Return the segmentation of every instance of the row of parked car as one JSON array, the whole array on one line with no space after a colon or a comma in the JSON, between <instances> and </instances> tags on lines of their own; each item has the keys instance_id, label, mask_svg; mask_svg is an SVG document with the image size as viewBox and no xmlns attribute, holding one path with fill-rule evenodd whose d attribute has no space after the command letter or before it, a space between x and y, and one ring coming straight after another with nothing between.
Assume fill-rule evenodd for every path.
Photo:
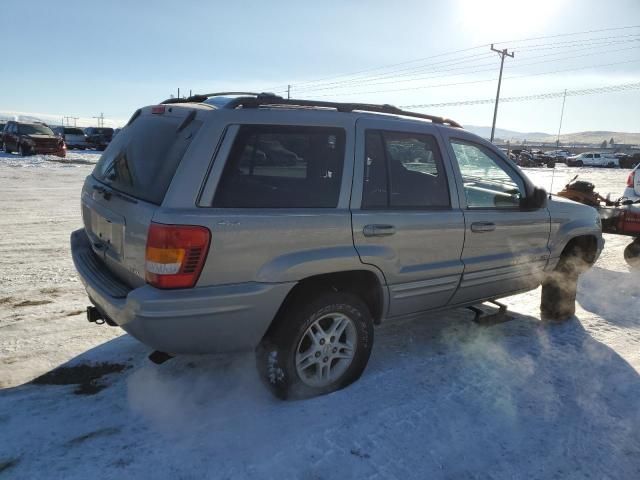
<instances>
[{"instance_id":1,"label":"row of parked car","mask_svg":"<svg viewBox=\"0 0 640 480\"><path fill-rule=\"evenodd\" d=\"M513 149L508 152L509 158L522 167L545 167L553 168L556 163L566 163L567 166L578 167L586 166L591 167L616 168L633 168L640 163L640 153L629 155L622 153L596 152L586 152L578 154L573 154L566 150L542 151L538 150Z\"/></svg>"},{"instance_id":2,"label":"row of parked car","mask_svg":"<svg viewBox=\"0 0 640 480\"><path fill-rule=\"evenodd\" d=\"M0 146L7 153L17 152L23 156L38 154L50 154L65 157L67 148L104 150L117 132L113 128L103 127L91 127L83 129L77 127L49 126L42 122L9 121L5 123L0 121Z\"/></svg>"}]
</instances>

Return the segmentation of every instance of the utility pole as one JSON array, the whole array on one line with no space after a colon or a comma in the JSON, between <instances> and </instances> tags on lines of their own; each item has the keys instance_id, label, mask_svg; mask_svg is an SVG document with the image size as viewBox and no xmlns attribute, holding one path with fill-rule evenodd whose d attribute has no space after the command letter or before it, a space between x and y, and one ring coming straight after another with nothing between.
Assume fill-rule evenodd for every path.
<instances>
[{"instance_id":1,"label":"utility pole","mask_svg":"<svg viewBox=\"0 0 640 480\"><path fill-rule=\"evenodd\" d=\"M177 98L180 99L180 89L178 86L177 94Z\"/></svg>"},{"instance_id":2,"label":"utility pole","mask_svg":"<svg viewBox=\"0 0 640 480\"><path fill-rule=\"evenodd\" d=\"M561 114L558 132L556 144L556 147L559 148L560 136L563 119L563 115L565 106L566 96L567 91L565 88L564 93Z\"/></svg>"},{"instance_id":3,"label":"utility pole","mask_svg":"<svg viewBox=\"0 0 640 480\"><path fill-rule=\"evenodd\" d=\"M104 125L104 116L102 112L101 112L100 116L97 116L91 117L97 119L98 125L98 127L103 127Z\"/></svg>"},{"instance_id":4,"label":"utility pole","mask_svg":"<svg viewBox=\"0 0 640 480\"><path fill-rule=\"evenodd\" d=\"M514 52L508 53L508 50L506 48L501 50L495 49L493 44L491 44L491 50L498 53L501 58L500 71L498 84L495 104L494 109L493 121L492 125L490 141L493 142L494 138L495 129L497 114L500 93L501 81L502 77L504 60L505 56L509 57L514 58Z\"/></svg>"},{"instance_id":5,"label":"utility pole","mask_svg":"<svg viewBox=\"0 0 640 480\"><path fill-rule=\"evenodd\" d=\"M287 99L291 99L290 98L291 85L289 84L287 88Z\"/></svg>"}]
</instances>

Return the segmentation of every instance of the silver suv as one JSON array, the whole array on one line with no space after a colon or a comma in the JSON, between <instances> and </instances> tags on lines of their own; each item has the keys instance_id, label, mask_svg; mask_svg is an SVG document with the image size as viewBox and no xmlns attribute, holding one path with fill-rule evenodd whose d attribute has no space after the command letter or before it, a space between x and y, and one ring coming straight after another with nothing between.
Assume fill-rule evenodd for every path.
<instances>
[{"instance_id":1,"label":"silver suv","mask_svg":"<svg viewBox=\"0 0 640 480\"><path fill-rule=\"evenodd\" d=\"M255 349L259 372L279 397L299 398L330 392L347 386L361 376L371 353L375 324L428 311L467 306L543 286L541 309L543 317L560 321L574 315L577 275L596 260L603 246L599 217L594 209L556 197L548 199L545 191L538 188L494 146L447 119L404 111L391 106L286 100L271 94L220 96L211 93L139 109L106 150L81 190L84 227L71 235L72 258L94 306L88 308L88 320L117 325L158 352L193 354Z\"/></svg>"}]
</instances>

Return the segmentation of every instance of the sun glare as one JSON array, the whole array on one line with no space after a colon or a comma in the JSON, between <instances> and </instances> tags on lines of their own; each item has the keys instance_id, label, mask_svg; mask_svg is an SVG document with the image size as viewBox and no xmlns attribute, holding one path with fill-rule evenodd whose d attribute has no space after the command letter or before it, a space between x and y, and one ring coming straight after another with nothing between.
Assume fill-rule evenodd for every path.
<instances>
[{"instance_id":1,"label":"sun glare","mask_svg":"<svg viewBox=\"0 0 640 480\"><path fill-rule=\"evenodd\" d=\"M525 1L503 0L458 0L458 9L464 30L462 33L474 41L487 41L493 39L498 41L527 36L546 29L547 25L552 18L559 14L566 2L562 0L547 0Z\"/></svg>"}]
</instances>

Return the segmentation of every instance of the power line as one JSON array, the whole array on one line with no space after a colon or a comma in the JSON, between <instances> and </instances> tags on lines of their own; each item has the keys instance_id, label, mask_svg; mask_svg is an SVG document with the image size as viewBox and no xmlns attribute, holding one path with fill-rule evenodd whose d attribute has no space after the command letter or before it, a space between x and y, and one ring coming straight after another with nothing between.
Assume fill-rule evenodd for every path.
<instances>
[{"instance_id":1,"label":"power line","mask_svg":"<svg viewBox=\"0 0 640 480\"><path fill-rule=\"evenodd\" d=\"M494 62L475 65L467 65L450 68L433 70L431 73L437 73L463 70L462 73L453 74L447 73L440 75L434 75L430 74L403 79L392 78L385 81L368 81L352 82L359 87L364 85L371 86L412 82L441 77L451 77L493 71ZM567 60L600 54L607 53L595 50L602 47L594 46L588 46L581 48L577 48L569 51L577 52L589 49L588 53L581 55L572 55L567 57L557 58L549 58L551 57L565 54L565 52L550 53L528 57L530 59L544 58L544 61L530 62L520 64L516 64L511 68L521 68L523 67ZM341 86L310 88L302 88L301 90L306 93L327 90L334 90L337 88L349 88L351 83ZM616 49L614 53L635 49L640 47L640 43L636 46L620 49ZM493 68L478 70L469 70L469 68L476 68L490 66ZM399 78L404 75L398 75Z\"/></svg>"},{"instance_id":2,"label":"power line","mask_svg":"<svg viewBox=\"0 0 640 480\"><path fill-rule=\"evenodd\" d=\"M316 86L297 88L305 92L328 90L335 90L335 88L347 88L351 85L382 85L392 83L415 81L438 77L454 76L456 75L431 75L434 73L464 70L468 73L479 73L493 69L469 71L469 67L477 67L492 66L493 62L489 63L475 64L474 63L490 58L490 54L485 55L473 55L474 59L471 64L465 60L452 62L444 68L430 68L429 71L419 72L415 69L411 72L397 74L393 72L381 75L353 80L347 80L340 82L333 82ZM559 61L593 55L606 52L598 52L602 48L623 43L637 43L640 47L640 36L636 39L616 42L594 43L585 43L565 48L566 52L544 53L540 55L526 56L527 49L519 49L519 54L525 51L524 59L545 58L544 62L538 62L519 64L514 65L515 68L543 63L547 63L547 60ZM549 58L559 55L589 50L586 55L574 55L562 58ZM629 48L617 49L616 52L637 48L635 45ZM449 68L453 64L467 63L465 65ZM423 70L428 67L423 66L419 68Z\"/></svg>"},{"instance_id":3,"label":"power line","mask_svg":"<svg viewBox=\"0 0 640 480\"><path fill-rule=\"evenodd\" d=\"M491 82L497 80L497 76L493 78L468 81L438 84L434 84L393 89L341 93L314 95L317 97L328 97L363 94L389 93L403 91L410 91L437 88ZM586 69L597 67L605 67L624 64L635 63L640 61L636 59L624 61L601 64L596 64L579 67L564 69L529 74L515 75L504 77L507 79L521 78L553 74Z\"/></svg>"},{"instance_id":4,"label":"power line","mask_svg":"<svg viewBox=\"0 0 640 480\"><path fill-rule=\"evenodd\" d=\"M578 96L605 93L619 92L631 90L640 89L640 82L634 82L632 83L621 84L592 88L573 90L567 90L555 92L534 94L530 95L522 96L505 97L500 100L502 102L515 102L552 99L567 96ZM412 105L402 105L401 108L412 109L434 108L458 106L466 106L488 104L494 103L494 99L491 98L487 99L468 100L462 101Z\"/></svg>"},{"instance_id":5,"label":"power line","mask_svg":"<svg viewBox=\"0 0 640 480\"><path fill-rule=\"evenodd\" d=\"M484 44L471 47L442 53L430 56L372 68L365 69L354 72L324 77L316 80L311 80L291 84L297 89L306 85L315 84L319 84L327 80L333 80L341 78L358 76L365 73L388 69L399 66L406 65L436 58L467 52L487 47L491 44ZM640 28L640 25L632 25L630 26L606 28L552 35L533 37L528 38L497 42L494 44L511 43L520 43L535 40L547 39L607 32ZM265 90L281 90L286 89L286 85L278 85ZM602 38L613 38L611 37L599 37ZM598 36L593 39L597 40ZM352 81L357 79L351 78ZM578 42L578 39L573 42Z\"/></svg>"}]
</instances>

